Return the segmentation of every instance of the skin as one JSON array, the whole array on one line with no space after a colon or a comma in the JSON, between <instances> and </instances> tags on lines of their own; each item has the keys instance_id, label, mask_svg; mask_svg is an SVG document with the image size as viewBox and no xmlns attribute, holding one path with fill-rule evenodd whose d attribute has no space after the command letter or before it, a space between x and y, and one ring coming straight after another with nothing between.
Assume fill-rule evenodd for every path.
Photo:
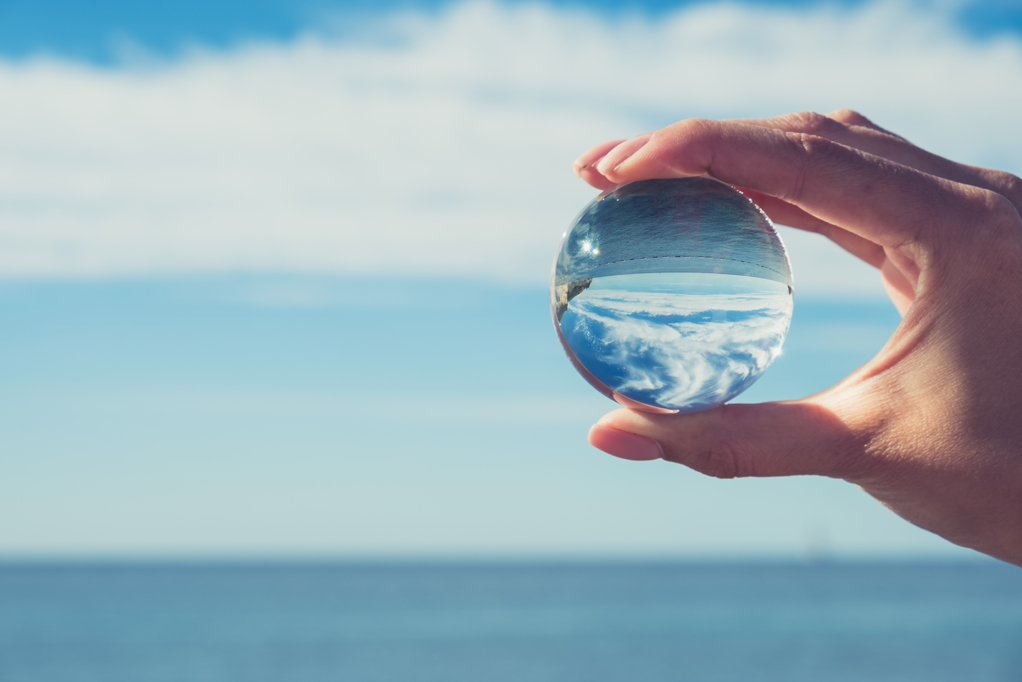
<instances>
[{"instance_id":1,"label":"skin","mask_svg":"<svg viewBox=\"0 0 1022 682\"><path fill-rule=\"evenodd\" d=\"M638 460L662 458L716 477L819 475L843 479L858 485L903 518L949 540L1022 567L1022 219L1022 180L1010 174L956 163L924 151L855 112L844 110L825 115L802 113L768 119L720 121L684 120L656 132L594 146L575 162L575 174L599 189L635 180L703 175L740 187L777 222L820 234L876 268L903 321L877 356L830 389L799 400L747 405L733 404L693 414L657 415L622 409L607 414L590 430L589 443L616 456Z\"/></svg>"}]
</instances>

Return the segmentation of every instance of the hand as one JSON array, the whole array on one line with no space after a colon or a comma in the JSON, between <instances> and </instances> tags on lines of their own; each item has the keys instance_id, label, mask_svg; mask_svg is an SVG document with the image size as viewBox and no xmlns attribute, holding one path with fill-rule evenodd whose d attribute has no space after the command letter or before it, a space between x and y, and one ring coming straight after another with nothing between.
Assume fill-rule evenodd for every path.
<instances>
[{"instance_id":1,"label":"hand","mask_svg":"<svg viewBox=\"0 0 1022 682\"><path fill-rule=\"evenodd\" d=\"M847 109L829 115L797 114L772 119L724 121L686 120L650 134L593 147L575 162L575 173L599 189L641 179L705 175L741 188L777 222L821 234L877 268L904 320L877 356L827 391L799 400L751 405L734 404L686 415L656 415L617 409L590 430L589 441L602 450L630 459L664 458L717 477L821 474L854 482L901 516L956 543L1022 566L1022 219L1022 180L1009 174L955 163L926 152Z\"/></svg>"}]
</instances>

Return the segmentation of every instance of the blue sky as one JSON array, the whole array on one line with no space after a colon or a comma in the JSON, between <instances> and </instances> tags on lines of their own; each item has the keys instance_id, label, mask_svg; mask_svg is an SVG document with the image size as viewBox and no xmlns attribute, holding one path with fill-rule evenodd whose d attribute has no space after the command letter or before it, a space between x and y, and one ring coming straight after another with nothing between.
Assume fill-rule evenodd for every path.
<instances>
[{"instance_id":1,"label":"blue sky","mask_svg":"<svg viewBox=\"0 0 1022 682\"><path fill-rule=\"evenodd\" d=\"M1012 135L1022 96L1020 12L1009 3L652 3L626 10L608 4L383 3L368 12L339 3L132 3L0 2L0 391L0 556L639 556L960 554L891 515L852 486L829 480L715 481L664 463L628 463L605 456L585 444L587 427L613 406L576 375L558 347L547 308L546 280L560 234L594 192L572 177L569 164L586 146L692 116L740 116L852 106L942 154L1019 173L1022 144ZM740 400L788 399L821 390L870 357L898 322L871 271L816 239L787 230L797 291L793 325L783 356Z\"/></svg>"},{"instance_id":2,"label":"blue sky","mask_svg":"<svg viewBox=\"0 0 1022 682\"><path fill-rule=\"evenodd\" d=\"M211 554L571 556L801 554L819 543L845 552L938 551L941 545L896 519L853 487L827 480L715 481L664 463L635 464L607 457L584 443L589 424L613 405L577 377L554 338L543 289L468 284L464 281L226 276L210 278L14 283L0 287L5 364L0 372L5 419L0 484L0 529L7 554ZM873 302L799 305L785 354L744 397L753 400L812 393L866 359L898 321L893 309ZM328 304L270 305L251 293L268 284L319 287Z\"/></svg>"},{"instance_id":3,"label":"blue sky","mask_svg":"<svg viewBox=\"0 0 1022 682\"><path fill-rule=\"evenodd\" d=\"M101 63L116 61L116 41L130 39L160 54L177 54L184 44L195 43L224 48L252 39L290 40L308 30L322 30L327 25L336 30L357 24L368 15L418 8L435 11L449 4L438 0L377 0L367 12L366 3L332 0L222 0L218 2L195 0L144 2L105 0L85 4L71 0L6 0L0 6L0 53L12 57L26 57L42 50ZM959 2L953 12L960 26L979 38L1003 32L1022 33L1022 6L1012 0L985 0L981 2ZM556 5L584 8L606 14L642 13L654 16L666 14L685 6L712 3L689 0L641 0L637 2L613 2L609 0L590 0L586 2L560 2ZM814 0L754 0L745 4L809 8L819 3ZM860 0L842 0L839 4L851 7L866 4ZM340 28L331 21L340 18Z\"/></svg>"}]
</instances>

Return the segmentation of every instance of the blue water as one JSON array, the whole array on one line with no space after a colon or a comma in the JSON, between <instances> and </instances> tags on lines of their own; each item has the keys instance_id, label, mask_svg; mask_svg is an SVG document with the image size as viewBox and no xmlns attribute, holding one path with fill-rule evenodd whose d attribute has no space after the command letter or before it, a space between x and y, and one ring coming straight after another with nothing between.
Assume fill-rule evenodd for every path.
<instances>
[{"instance_id":1,"label":"blue water","mask_svg":"<svg viewBox=\"0 0 1022 682\"><path fill-rule=\"evenodd\" d=\"M0 566L0 682L285 680L291 681L553 681L688 680L833 681L848 680L1005 681L1022 679L1022 570L993 562L970 564L879 564L429 565L210 565Z\"/></svg>"},{"instance_id":2,"label":"blue water","mask_svg":"<svg viewBox=\"0 0 1022 682\"><path fill-rule=\"evenodd\" d=\"M643 180L618 186L602 193L582 210L566 233L559 247L554 268L552 286L594 278L653 273L712 273L762 278L792 286L792 274L784 248L770 220L754 203L728 185L705 177Z\"/></svg>"}]
</instances>

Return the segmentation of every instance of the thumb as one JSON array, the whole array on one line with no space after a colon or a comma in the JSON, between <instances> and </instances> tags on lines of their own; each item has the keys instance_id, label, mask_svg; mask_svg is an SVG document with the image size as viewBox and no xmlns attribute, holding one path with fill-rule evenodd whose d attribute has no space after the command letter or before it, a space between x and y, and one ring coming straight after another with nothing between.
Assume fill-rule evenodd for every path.
<instances>
[{"instance_id":1,"label":"thumb","mask_svg":"<svg viewBox=\"0 0 1022 682\"><path fill-rule=\"evenodd\" d=\"M834 412L819 403L805 401L726 405L697 413L661 415L622 409L607 414L589 431L589 441L593 446L618 457L635 460L663 459L685 465L704 474L721 478L756 476L817 475L847 478L865 456L863 443Z\"/></svg>"}]
</instances>

